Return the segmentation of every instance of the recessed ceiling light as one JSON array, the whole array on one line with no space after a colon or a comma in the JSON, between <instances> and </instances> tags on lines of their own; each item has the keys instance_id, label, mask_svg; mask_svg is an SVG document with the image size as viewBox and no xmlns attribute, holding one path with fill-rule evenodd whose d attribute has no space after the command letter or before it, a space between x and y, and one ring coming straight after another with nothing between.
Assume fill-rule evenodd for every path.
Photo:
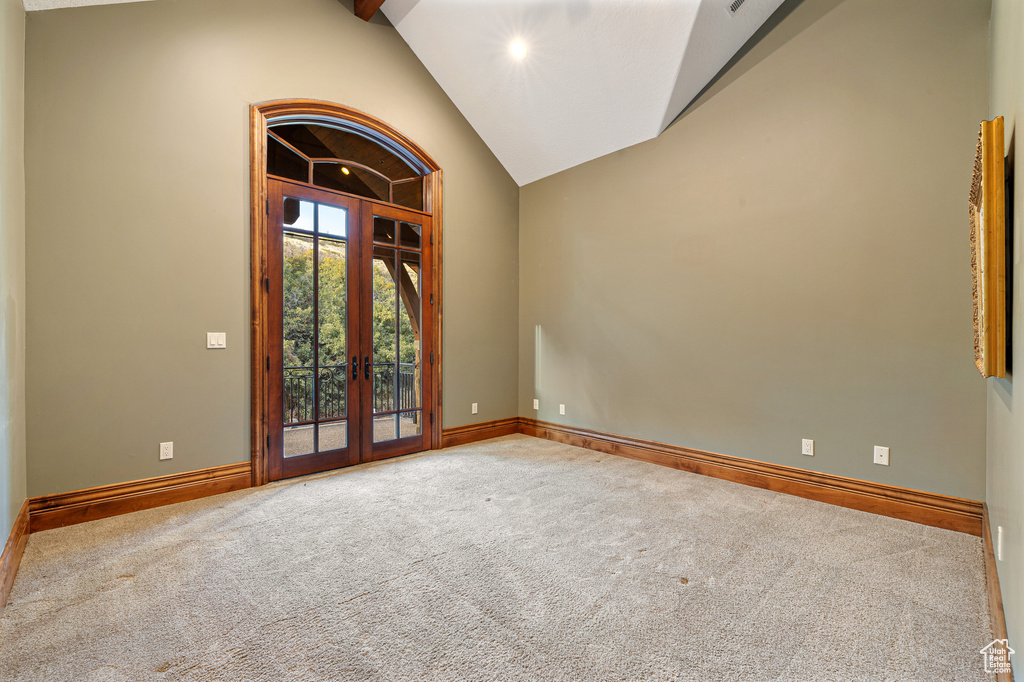
<instances>
[{"instance_id":1,"label":"recessed ceiling light","mask_svg":"<svg viewBox=\"0 0 1024 682\"><path fill-rule=\"evenodd\" d=\"M520 39L515 39L510 43L509 50L512 57L518 60L524 59L527 53L527 47L524 41Z\"/></svg>"}]
</instances>

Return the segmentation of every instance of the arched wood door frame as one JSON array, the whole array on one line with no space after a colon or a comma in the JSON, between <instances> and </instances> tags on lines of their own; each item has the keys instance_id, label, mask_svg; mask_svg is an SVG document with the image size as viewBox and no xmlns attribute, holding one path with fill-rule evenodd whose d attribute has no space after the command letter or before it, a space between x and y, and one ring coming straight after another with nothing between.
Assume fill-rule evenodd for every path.
<instances>
[{"instance_id":1,"label":"arched wood door frame","mask_svg":"<svg viewBox=\"0 0 1024 682\"><path fill-rule=\"evenodd\" d=\"M283 122L323 124L356 131L426 170L423 205L426 212L432 214L434 240L432 270L432 288L435 293L432 346L429 350L434 358L431 370L434 418L430 428L430 449L440 448L442 427L442 315L443 311L442 260L443 233L442 212L443 201L442 170L424 150L404 135L379 119L357 110L333 103L315 100L291 99L273 101L251 106L250 115L251 323L251 439L252 486L264 485L270 480L267 449L269 404L266 365L268 346L267 330L269 309L265 284L267 276L268 195L267 186L267 133L269 124Z\"/></svg>"}]
</instances>

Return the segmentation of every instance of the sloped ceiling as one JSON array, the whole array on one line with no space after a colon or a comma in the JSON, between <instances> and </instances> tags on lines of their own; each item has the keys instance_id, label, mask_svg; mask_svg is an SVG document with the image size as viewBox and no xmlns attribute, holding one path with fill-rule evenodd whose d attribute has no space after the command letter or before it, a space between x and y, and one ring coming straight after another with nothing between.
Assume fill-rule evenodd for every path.
<instances>
[{"instance_id":1,"label":"sloped ceiling","mask_svg":"<svg viewBox=\"0 0 1024 682\"><path fill-rule=\"evenodd\" d=\"M779 6L783 0L746 0L732 13L733 0L387 0L381 9L520 186L620 149L651 139L662 132ZM515 59L509 46L518 39L526 48L525 59Z\"/></svg>"},{"instance_id":2,"label":"sloped ceiling","mask_svg":"<svg viewBox=\"0 0 1024 682\"><path fill-rule=\"evenodd\" d=\"M116 4L132 2L151 1L149 0L23 0L23 4L26 11L34 11L94 5Z\"/></svg>"},{"instance_id":3,"label":"sloped ceiling","mask_svg":"<svg viewBox=\"0 0 1024 682\"><path fill-rule=\"evenodd\" d=\"M667 127L783 2L779 0L385 0L381 9L517 183L523 185L612 152L654 138ZM146 0L23 0L27 11ZM519 40L526 52L522 59L514 58L509 46Z\"/></svg>"}]
</instances>

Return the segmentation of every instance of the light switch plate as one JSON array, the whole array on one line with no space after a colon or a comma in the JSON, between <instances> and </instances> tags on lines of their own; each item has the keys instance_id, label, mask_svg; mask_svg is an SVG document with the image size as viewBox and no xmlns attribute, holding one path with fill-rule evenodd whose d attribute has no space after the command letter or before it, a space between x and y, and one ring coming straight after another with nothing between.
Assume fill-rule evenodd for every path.
<instances>
[{"instance_id":1,"label":"light switch plate","mask_svg":"<svg viewBox=\"0 0 1024 682\"><path fill-rule=\"evenodd\" d=\"M207 349L222 349L226 348L226 333L222 332L207 332Z\"/></svg>"},{"instance_id":2,"label":"light switch plate","mask_svg":"<svg viewBox=\"0 0 1024 682\"><path fill-rule=\"evenodd\" d=\"M473 414L477 414L478 412L478 403L472 403L471 408L471 413Z\"/></svg>"},{"instance_id":3,"label":"light switch plate","mask_svg":"<svg viewBox=\"0 0 1024 682\"><path fill-rule=\"evenodd\" d=\"M561 415L565 415L565 406L564 404L560 404L559 407L559 414Z\"/></svg>"}]
</instances>

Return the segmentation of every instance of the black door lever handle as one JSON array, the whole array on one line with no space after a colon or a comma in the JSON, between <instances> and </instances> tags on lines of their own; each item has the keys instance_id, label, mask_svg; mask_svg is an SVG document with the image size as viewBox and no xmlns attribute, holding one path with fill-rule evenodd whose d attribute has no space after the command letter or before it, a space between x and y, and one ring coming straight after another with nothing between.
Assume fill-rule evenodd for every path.
<instances>
[{"instance_id":1,"label":"black door lever handle","mask_svg":"<svg viewBox=\"0 0 1024 682\"><path fill-rule=\"evenodd\" d=\"M367 354L364 358L364 373L365 379L369 380L371 377L371 365L370 360Z\"/></svg>"},{"instance_id":2,"label":"black door lever handle","mask_svg":"<svg viewBox=\"0 0 1024 682\"><path fill-rule=\"evenodd\" d=\"M352 358L352 380L358 380L358 356L355 354Z\"/></svg>"}]
</instances>

